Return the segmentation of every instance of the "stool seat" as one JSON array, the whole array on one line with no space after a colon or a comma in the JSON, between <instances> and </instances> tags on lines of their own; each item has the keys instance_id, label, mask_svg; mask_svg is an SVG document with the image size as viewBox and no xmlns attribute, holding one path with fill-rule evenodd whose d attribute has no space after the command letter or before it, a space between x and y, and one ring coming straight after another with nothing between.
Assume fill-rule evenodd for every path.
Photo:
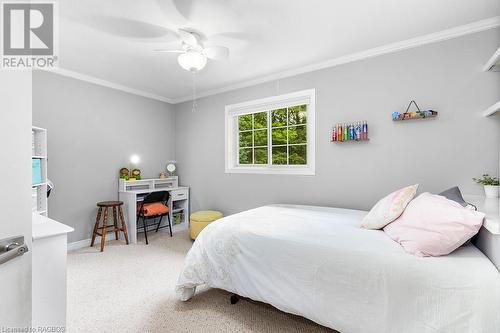
<instances>
[{"instance_id":1,"label":"stool seat","mask_svg":"<svg viewBox=\"0 0 500 333\"><path fill-rule=\"evenodd\" d=\"M191 239L195 240L199 233L207 226L211 223L223 217L223 214L218 211L208 210L206 211L199 211L191 214L190 219L190 235Z\"/></svg>"},{"instance_id":2,"label":"stool seat","mask_svg":"<svg viewBox=\"0 0 500 333\"><path fill-rule=\"evenodd\" d=\"M115 207L123 205L123 202L121 201L105 201L101 202L98 202L97 205L99 207Z\"/></svg>"}]
</instances>

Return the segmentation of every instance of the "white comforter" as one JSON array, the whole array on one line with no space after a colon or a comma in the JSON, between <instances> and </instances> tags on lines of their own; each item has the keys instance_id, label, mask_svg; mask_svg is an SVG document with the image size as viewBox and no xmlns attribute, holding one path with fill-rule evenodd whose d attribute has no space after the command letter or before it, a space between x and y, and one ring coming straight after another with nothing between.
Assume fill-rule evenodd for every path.
<instances>
[{"instance_id":1,"label":"white comforter","mask_svg":"<svg viewBox=\"0 0 500 333\"><path fill-rule=\"evenodd\" d=\"M184 268L180 275L176 289L181 300L187 300L193 296L197 285L203 285L223 289L251 299L268 303L283 311L303 316L318 323L343 332L395 332L399 333L424 332L473 332L500 333L500 274L488 259L473 245L464 246L448 256L420 258L405 253L401 247L382 232L360 229L359 225L366 212L353 210L304 206L276 205L262 207L226 217L211 224L200 234L187 256Z\"/></svg>"}]
</instances>

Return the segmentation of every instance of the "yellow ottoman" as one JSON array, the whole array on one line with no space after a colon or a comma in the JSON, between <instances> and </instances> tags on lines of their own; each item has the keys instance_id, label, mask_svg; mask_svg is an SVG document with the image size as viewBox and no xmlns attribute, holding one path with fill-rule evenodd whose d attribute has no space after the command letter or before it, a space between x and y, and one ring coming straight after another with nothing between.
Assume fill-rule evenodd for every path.
<instances>
[{"instance_id":1,"label":"yellow ottoman","mask_svg":"<svg viewBox=\"0 0 500 333\"><path fill-rule=\"evenodd\" d=\"M191 239L195 240L198 235L206 226L214 221L223 217L222 213L218 211L199 211L190 215L190 235Z\"/></svg>"}]
</instances>

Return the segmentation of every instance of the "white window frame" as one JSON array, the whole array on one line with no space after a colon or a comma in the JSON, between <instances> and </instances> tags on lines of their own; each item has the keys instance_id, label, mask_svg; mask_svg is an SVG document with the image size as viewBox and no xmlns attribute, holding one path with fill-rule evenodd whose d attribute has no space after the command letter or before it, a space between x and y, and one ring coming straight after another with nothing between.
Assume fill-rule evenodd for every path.
<instances>
[{"instance_id":1,"label":"white window frame","mask_svg":"<svg viewBox=\"0 0 500 333\"><path fill-rule=\"evenodd\" d=\"M235 104L225 106L225 173L272 174L315 175L315 88L301 91ZM264 165L239 165L238 137L238 116L241 115L279 109L303 104L307 104L307 120L306 124L307 132L307 165L272 165L271 157L268 153L268 164ZM271 134L268 128L268 148L270 152L272 144L269 138Z\"/></svg>"}]
</instances>

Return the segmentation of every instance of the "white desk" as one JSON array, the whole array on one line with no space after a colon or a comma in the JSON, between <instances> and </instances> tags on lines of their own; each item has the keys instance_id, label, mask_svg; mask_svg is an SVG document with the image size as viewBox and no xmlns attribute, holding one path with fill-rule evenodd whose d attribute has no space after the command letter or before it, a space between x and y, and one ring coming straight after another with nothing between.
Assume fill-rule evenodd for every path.
<instances>
[{"instance_id":1,"label":"white desk","mask_svg":"<svg viewBox=\"0 0 500 333\"><path fill-rule=\"evenodd\" d=\"M128 233L130 243L137 243L137 234L138 230L137 221L137 202L140 202L144 196L151 192L168 191L170 194L168 205L170 209L170 220L172 224L172 228L173 232L186 229L188 228L189 220L189 187L177 186L177 177L172 177L165 180L156 180L126 181L120 180L119 193L119 200L124 202L124 212ZM183 219L180 224L174 225L173 215L179 212L183 212ZM170 181L173 186L166 187L162 185ZM163 186L154 186L160 184ZM164 220L166 224L168 222Z\"/></svg>"}]
</instances>

